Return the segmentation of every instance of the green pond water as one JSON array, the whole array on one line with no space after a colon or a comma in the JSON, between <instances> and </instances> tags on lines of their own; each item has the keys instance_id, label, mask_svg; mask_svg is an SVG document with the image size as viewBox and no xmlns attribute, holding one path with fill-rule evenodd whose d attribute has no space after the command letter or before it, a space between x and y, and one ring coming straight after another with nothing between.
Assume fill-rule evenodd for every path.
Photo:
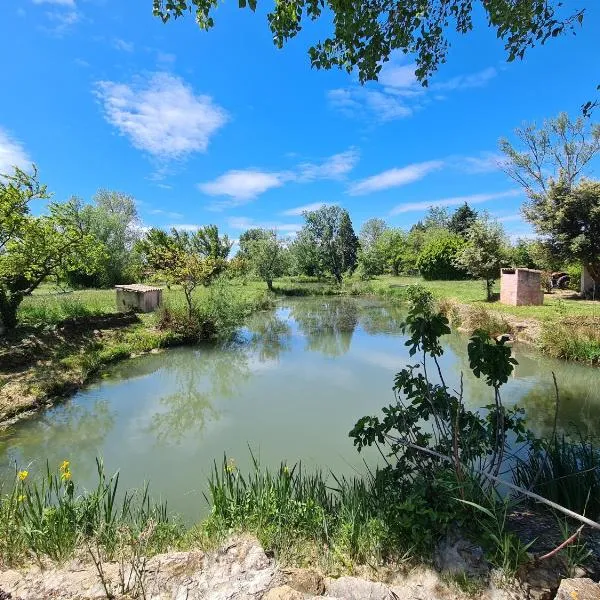
<instances>
[{"instance_id":1,"label":"green pond water","mask_svg":"<svg viewBox=\"0 0 600 600\"><path fill-rule=\"evenodd\" d=\"M168 500L170 508L192 522L208 511L203 495L214 461L222 461L225 452L243 471L251 464L250 447L263 466L277 466L283 459L289 463L301 460L305 468L319 468L339 474L365 473L364 461L372 465L378 460L374 452L357 454L347 433L364 414L375 414L393 399L393 375L408 362L415 362L408 355L399 326L404 313L398 308L375 300L331 298L302 298L282 301L275 310L254 315L235 342L175 349L126 361L114 367L106 377L74 395L70 400L0 433L0 476L7 479L15 464L28 465L32 475L44 469L46 460L56 466L64 459L71 459L75 481L87 487L95 482L95 456L103 457L108 471L120 470L120 486L131 488L150 480L152 495ZM525 408L531 428L539 434L550 431L554 420L554 392L551 373L555 372L562 393L558 421L561 429L578 428L586 434L600 432L600 369L546 359L530 349L520 347L513 351L519 363L502 393L506 405L519 404ZM473 408L492 402L488 388L470 373L466 356L467 337L456 334L445 337L442 368L450 386L457 386L463 371L466 405Z\"/></svg>"}]
</instances>

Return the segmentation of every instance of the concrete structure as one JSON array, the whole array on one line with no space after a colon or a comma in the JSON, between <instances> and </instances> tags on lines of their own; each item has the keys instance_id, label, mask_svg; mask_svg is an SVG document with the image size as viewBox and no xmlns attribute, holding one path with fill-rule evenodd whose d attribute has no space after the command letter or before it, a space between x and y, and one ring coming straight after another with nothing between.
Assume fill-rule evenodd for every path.
<instances>
[{"instance_id":1,"label":"concrete structure","mask_svg":"<svg viewBox=\"0 0 600 600\"><path fill-rule=\"evenodd\" d=\"M514 306L533 305L542 305L544 297L541 285L541 278L542 272L537 270L519 268L515 269L502 269L501 274L501 286L500 299L501 303Z\"/></svg>"},{"instance_id":2,"label":"concrete structure","mask_svg":"<svg viewBox=\"0 0 600 600\"><path fill-rule=\"evenodd\" d=\"M162 303L162 288L138 284L133 284L129 285L115 285L117 310L122 311L151 312L157 309Z\"/></svg>"}]
</instances>

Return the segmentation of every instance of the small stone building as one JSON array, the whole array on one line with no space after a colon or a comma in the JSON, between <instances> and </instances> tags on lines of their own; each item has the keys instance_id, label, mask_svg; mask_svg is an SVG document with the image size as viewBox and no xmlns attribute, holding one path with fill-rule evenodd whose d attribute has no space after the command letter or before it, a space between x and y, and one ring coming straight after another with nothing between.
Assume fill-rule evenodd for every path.
<instances>
[{"instance_id":1,"label":"small stone building","mask_svg":"<svg viewBox=\"0 0 600 600\"><path fill-rule=\"evenodd\" d=\"M129 285L115 285L117 310L123 312L131 311L140 312L151 312L157 309L162 303L162 288L138 284L133 284Z\"/></svg>"},{"instance_id":2,"label":"small stone building","mask_svg":"<svg viewBox=\"0 0 600 600\"><path fill-rule=\"evenodd\" d=\"M544 295L541 286L541 279L542 271L522 268L510 269L506 268L501 270L501 286L500 299L501 303L514 306L535 305L543 305Z\"/></svg>"}]
</instances>

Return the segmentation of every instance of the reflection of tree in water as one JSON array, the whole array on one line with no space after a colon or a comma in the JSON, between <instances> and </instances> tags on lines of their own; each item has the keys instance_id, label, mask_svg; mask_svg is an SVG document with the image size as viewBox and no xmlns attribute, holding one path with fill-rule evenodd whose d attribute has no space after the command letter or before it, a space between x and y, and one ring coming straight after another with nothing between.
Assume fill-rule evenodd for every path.
<instances>
[{"instance_id":1,"label":"reflection of tree in water","mask_svg":"<svg viewBox=\"0 0 600 600\"><path fill-rule=\"evenodd\" d=\"M76 469L82 472L94 472L97 449L102 446L105 438L114 425L115 419L107 401L97 401L88 406L71 403L66 403L42 414L34 420L22 422L6 433L6 437L0 437L0 455L4 456L2 468L9 467L17 462L22 464L25 457L38 458L44 463L36 465L35 470L39 472L45 470L45 463L47 459L51 466L56 466L66 459L73 460Z\"/></svg>"},{"instance_id":2,"label":"reflection of tree in water","mask_svg":"<svg viewBox=\"0 0 600 600\"><path fill-rule=\"evenodd\" d=\"M198 351L179 351L169 356L168 371L170 388L174 389L173 393L161 398L160 403L163 411L154 413L148 431L161 442L179 443L191 430L199 433L203 430L208 420L219 418L212 404L215 397L232 397L238 384L250 375L247 349L242 345L232 343L227 345L207 346Z\"/></svg>"},{"instance_id":3,"label":"reflection of tree in water","mask_svg":"<svg viewBox=\"0 0 600 600\"><path fill-rule=\"evenodd\" d=\"M214 345L206 345L197 351L183 350L169 355L168 372L174 392L160 399L160 403L163 410L154 414L149 428L150 432L162 443L178 443L191 432L201 433L209 421L220 417L213 404L216 398L229 398L234 396L240 384L246 381L252 375L251 360L255 355L262 362L277 359L280 353L289 348L290 327L272 314L268 318L254 321L252 327L252 337L246 341L235 341Z\"/></svg>"},{"instance_id":4,"label":"reflection of tree in water","mask_svg":"<svg viewBox=\"0 0 600 600\"><path fill-rule=\"evenodd\" d=\"M341 356L349 350L353 334L358 322L359 311L357 302L351 299L337 299L324 300L318 303L313 301L295 303L290 313L307 339L307 348L312 351L318 351L328 356Z\"/></svg>"},{"instance_id":5,"label":"reflection of tree in water","mask_svg":"<svg viewBox=\"0 0 600 600\"><path fill-rule=\"evenodd\" d=\"M384 333L400 333L400 327L406 316L406 310L399 306L391 304L385 305L376 303L361 306L359 318L361 327L370 335L374 335Z\"/></svg>"},{"instance_id":6,"label":"reflection of tree in water","mask_svg":"<svg viewBox=\"0 0 600 600\"><path fill-rule=\"evenodd\" d=\"M256 352L258 359L262 362L278 360L281 353L290 349L291 329L288 323L287 323L273 314L268 314L262 313L258 318L254 319L249 327L251 333L251 337L249 343L251 348Z\"/></svg>"}]
</instances>

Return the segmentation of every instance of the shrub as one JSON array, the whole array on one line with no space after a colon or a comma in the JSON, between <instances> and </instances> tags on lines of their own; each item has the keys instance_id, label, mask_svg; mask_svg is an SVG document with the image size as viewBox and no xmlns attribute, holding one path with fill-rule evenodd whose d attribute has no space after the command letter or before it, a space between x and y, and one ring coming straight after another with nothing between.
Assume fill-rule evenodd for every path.
<instances>
[{"instance_id":1,"label":"shrub","mask_svg":"<svg viewBox=\"0 0 600 600\"><path fill-rule=\"evenodd\" d=\"M440 232L426 242L419 255L417 261L417 268L425 280L454 280L467 278L467 274L465 270L455 265L455 260L458 254L465 245L463 238L459 235L446 232Z\"/></svg>"},{"instance_id":2,"label":"shrub","mask_svg":"<svg viewBox=\"0 0 600 600\"><path fill-rule=\"evenodd\" d=\"M543 322L540 335L539 346L542 351L552 357L556 358L586 362L596 364L600 362L600 319L592 317L579 317L575 319L564 319L557 321L551 321Z\"/></svg>"}]
</instances>

